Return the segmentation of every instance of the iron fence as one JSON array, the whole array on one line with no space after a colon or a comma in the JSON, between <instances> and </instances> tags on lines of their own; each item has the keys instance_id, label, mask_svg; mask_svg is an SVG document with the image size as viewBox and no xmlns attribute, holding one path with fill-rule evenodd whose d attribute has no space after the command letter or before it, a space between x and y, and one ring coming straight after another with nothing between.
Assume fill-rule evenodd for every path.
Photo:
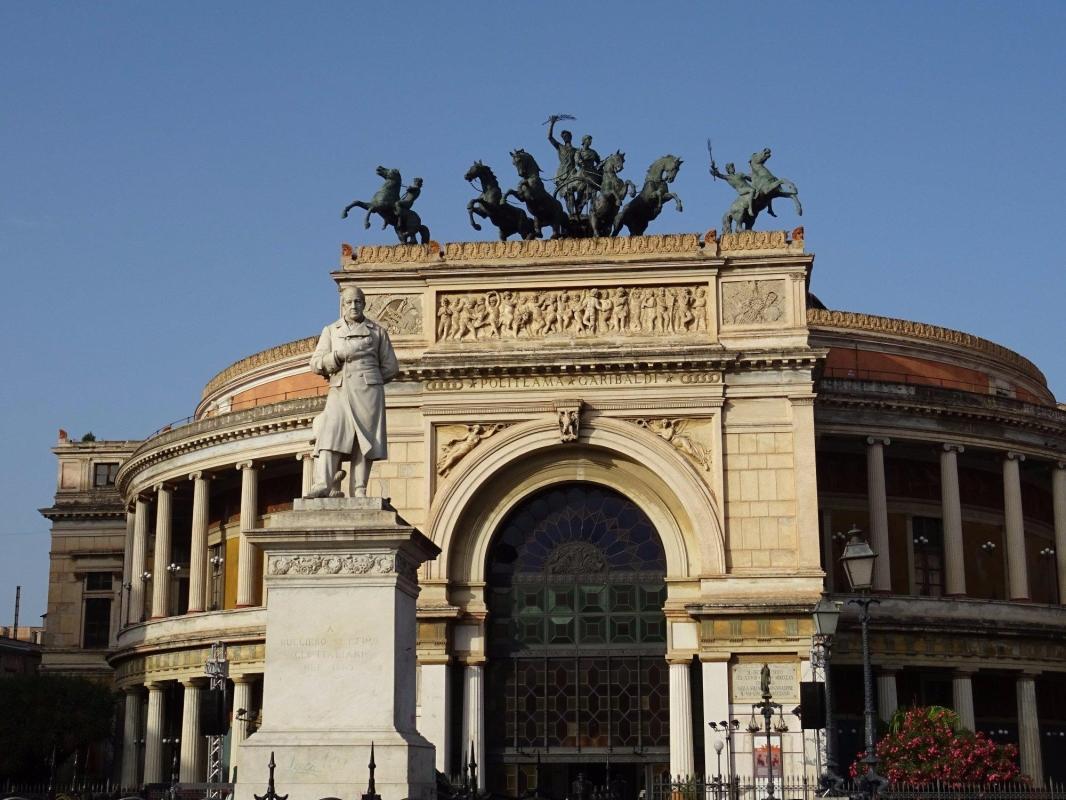
<instances>
[{"instance_id":1,"label":"iron fence","mask_svg":"<svg viewBox=\"0 0 1066 800\"><path fill-rule=\"evenodd\" d=\"M814 800L825 797L848 798L864 798L870 795L859 782L844 781L827 790L821 783L803 778L774 779L772 789L768 779L747 780L698 779L659 781L653 785L649 800L769 800ZM952 784L932 783L920 785L888 784L877 793L878 800L1066 800L1066 785L1049 780L1044 786L1036 787L1026 783L976 784Z\"/></svg>"}]
</instances>

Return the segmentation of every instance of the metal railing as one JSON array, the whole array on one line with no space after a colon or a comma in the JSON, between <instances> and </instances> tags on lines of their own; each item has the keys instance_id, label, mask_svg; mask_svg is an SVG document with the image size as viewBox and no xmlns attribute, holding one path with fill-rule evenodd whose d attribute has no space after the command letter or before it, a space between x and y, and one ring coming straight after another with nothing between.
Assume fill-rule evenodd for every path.
<instances>
[{"instance_id":1,"label":"metal railing","mask_svg":"<svg viewBox=\"0 0 1066 800\"><path fill-rule=\"evenodd\" d=\"M1066 800L1066 785L1049 781L1044 787L1036 787L1022 782L961 784L932 783L917 785L889 783L877 793L878 800ZM658 780L653 786L648 800L768 800L768 779L696 779ZM822 797L852 798L869 797L868 793L858 781L841 783L837 787L827 790L819 782L801 778L785 778L775 777L773 800L815 800Z\"/></svg>"}]
</instances>

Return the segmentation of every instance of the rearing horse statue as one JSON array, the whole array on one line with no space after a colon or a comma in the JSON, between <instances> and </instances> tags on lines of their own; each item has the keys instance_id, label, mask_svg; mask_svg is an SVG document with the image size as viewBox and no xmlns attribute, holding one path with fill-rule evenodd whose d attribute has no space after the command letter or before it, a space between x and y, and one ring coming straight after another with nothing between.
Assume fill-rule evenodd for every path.
<instances>
[{"instance_id":1,"label":"rearing horse statue","mask_svg":"<svg viewBox=\"0 0 1066 800\"><path fill-rule=\"evenodd\" d=\"M625 154L619 150L605 158L601 166L603 173L600 187L590 206L589 222L594 236L610 236L615 217L628 193L632 198L636 193L636 188L632 181L620 179L617 174L624 168Z\"/></svg>"},{"instance_id":2,"label":"rearing horse statue","mask_svg":"<svg viewBox=\"0 0 1066 800\"><path fill-rule=\"evenodd\" d=\"M505 201L497 179L490 167L479 160L470 167L463 177L469 182L479 179L481 186L481 194L468 202L467 209L472 227L480 232L481 226L473 219L475 214L482 218L488 218L492 224L498 228L500 241L504 241L511 235L516 233L524 240L535 239L534 221L519 208L509 204Z\"/></svg>"},{"instance_id":3,"label":"rearing horse statue","mask_svg":"<svg viewBox=\"0 0 1066 800\"><path fill-rule=\"evenodd\" d=\"M394 224L396 219L395 206L400 199L401 175L399 170L378 166L375 171L385 181L381 188L375 193L369 202L356 200L345 207L342 213L342 218L347 218L353 208L358 207L367 210L364 222L364 227L369 229L371 214L376 213L380 215L387 224Z\"/></svg>"},{"instance_id":4,"label":"rearing horse statue","mask_svg":"<svg viewBox=\"0 0 1066 800\"><path fill-rule=\"evenodd\" d=\"M552 238L557 238L568 234L568 215L562 204L547 191L539 175L541 171L534 157L522 148L511 152L512 160L521 180L516 188L506 192L504 200L512 195L525 204L534 221L534 226L538 237L542 236L542 228L548 226L552 228Z\"/></svg>"},{"instance_id":5,"label":"rearing horse statue","mask_svg":"<svg viewBox=\"0 0 1066 800\"><path fill-rule=\"evenodd\" d=\"M682 201L677 195L669 191L669 184L674 181L682 161L678 156L665 155L652 163L647 172L645 181L640 193L619 211L614 221L611 236L617 236L623 226L628 228L630 235L643 235L649 223L659 215L664 204L674 199L678 213L683 211Z\"/></svg>"}]
</instances>

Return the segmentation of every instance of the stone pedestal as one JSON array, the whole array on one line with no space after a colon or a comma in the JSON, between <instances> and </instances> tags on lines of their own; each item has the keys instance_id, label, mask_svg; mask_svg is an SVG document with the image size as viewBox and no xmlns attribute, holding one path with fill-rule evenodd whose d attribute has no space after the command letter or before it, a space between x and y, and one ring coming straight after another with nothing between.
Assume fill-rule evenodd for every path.
<instances>
[{"instance_id":1,"label":"stone pedestal","mask_svg":"<svg viewBox=\"0 0 1066 800\"><path fill-rule=\"evenodd\" d=\"M271 752L275 752L277 790L295 800L314 800L324 797L352 798L366 791L371 742L375 747L377 792L384 798L427 800L435 794L434 749L415 729L417 569L421 563L436 557L440 550L418 531L402 522L379 498L334 498L295 501L293 511L273 514L266 528L247 531L249 542L266 552L266 655L262 727L240 745L236 800L249 800L265 791Z\"/></svg>"}]
</instances>

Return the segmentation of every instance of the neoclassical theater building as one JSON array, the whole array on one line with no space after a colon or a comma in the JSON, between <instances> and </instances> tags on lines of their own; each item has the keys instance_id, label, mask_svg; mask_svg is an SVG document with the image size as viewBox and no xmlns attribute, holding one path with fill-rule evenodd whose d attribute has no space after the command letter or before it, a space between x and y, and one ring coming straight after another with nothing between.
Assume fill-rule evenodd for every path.
<instances>
[{"instance_id":1,"label":"neoclassical theater building","mask_svg":"<svg viewBox=\"0 0 1066 800\"><path fill-rule=\"evenodd\" d=\"M365 289L369 314L390 331L403 371L386 389L390 458L375 465L370 488L442 549L422 568L417 609L417 729L435 745L438 770L456 775L472 753L488 788L516 796L531 784L539 761L542 785L561 797L578 771L601 782L606 766L635 791L659 775L765 774L766 749L747 732L764 662L771 667L773 699L784 706L772 747L787 778L819 772L818 742L796 716L802 680L812 680L812 610L823 592L844 602L851 591L838 562L849 527L859 526L877 552L871 642L879 715L886 720L900 706L941 703L957 710L966 725L1019 745L1022 769L1036 780L1066 777L1066 651L1066 417L1034 363L991 341L931 324L826 309L809 293L813 260L797 231L605 239L345 247L333 281ZM166 780L176 751L182 781L202 781L207 760L199 713L211 643L227 644L233 725L226 741L227 769L239 768L236 745L273 711L261 705L265 649L263 555L245 536L309 488L312 419L323 407L326 382L308 370L315 337L273 346L225 368L205 386L192 419L137 441L59 442L52 553L44 669L106 678L122 698L116 773L125 786ZM845 603L833 649L832 680L842 761L859 748L862 687L856 610ZM711 726L734 718L741 722L719 762Z\"/></svg>"}]
</instances>

